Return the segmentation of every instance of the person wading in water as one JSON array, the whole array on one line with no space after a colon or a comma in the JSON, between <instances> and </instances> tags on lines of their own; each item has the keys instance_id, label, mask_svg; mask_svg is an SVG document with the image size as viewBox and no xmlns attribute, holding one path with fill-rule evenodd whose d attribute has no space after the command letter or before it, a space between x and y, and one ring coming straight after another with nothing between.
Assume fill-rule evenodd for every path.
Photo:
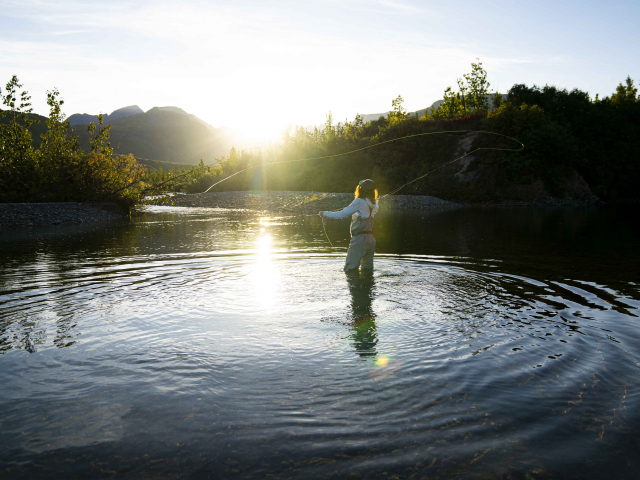
<instances>
[{"instance_id":1,"label":"person wading in water","mask_svg":"<svg viewBox=\"0 0 640 480\"><path fill-rule=\"evenodd\" d=\"M350 229L351 233L351 239L344 268L345 273L359 268L371 270L373 266L373 260L375 251L376 241L372 231L374 218L379 209L377 189L372 179L361 180L356 188L354 201L340 212L320 211L319 215L326 218L337 219L352 218Z\"/></svg>"}]
</instances>

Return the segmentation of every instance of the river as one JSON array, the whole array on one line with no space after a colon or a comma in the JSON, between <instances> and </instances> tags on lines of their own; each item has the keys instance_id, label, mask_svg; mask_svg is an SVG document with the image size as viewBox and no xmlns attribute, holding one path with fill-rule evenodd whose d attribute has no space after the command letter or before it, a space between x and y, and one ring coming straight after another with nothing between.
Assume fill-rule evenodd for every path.
<instances>
[{"instance_id":1,"label":"river","mask_svg":"<svg viewBox=\"0 0 640 480\"><path fill-rule=\"evenodd\" d=\"M246 211L148 206L139 218L105 226L16 229L0 232L0 471L3 478L451 478L636 478L640 465L640 387L640 216L631 208L456 208L409 213L381 212L376 221L377 252L374 274L346 275L342 272L349 223L326 220L326 231L336 250L330 247L319 216L278 217Z\"/></svg>"}]
</instances>

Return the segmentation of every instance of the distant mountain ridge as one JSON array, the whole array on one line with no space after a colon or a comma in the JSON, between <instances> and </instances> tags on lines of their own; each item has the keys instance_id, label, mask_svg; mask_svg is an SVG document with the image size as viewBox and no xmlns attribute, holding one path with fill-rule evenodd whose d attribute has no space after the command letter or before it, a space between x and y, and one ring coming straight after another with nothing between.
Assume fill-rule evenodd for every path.
<instances>
[{"instance_id":1,"label":"distant mountain ridge","mask_svg":"<svg viewBox=\"0 0 640 480\"><path fill-rule=\"evenodd\" d=\"M138 105L133 105L118 109L109 114L103 115L103 122L106 124L117 119L144 113L144 112ZM68 117L68 119L71 125L88 125L92 122L97 125L98 120L97 115L93 115L84 113L82 114L74 114Z\"/></svg>"},{"instance_id":2,"label":"distant mountain ridge","mask_svg":"<svg viewBox=\"0 0 640 480\"><path fill-rule=\"evenodd\" d=\"M138 106L129 106L115 111L106 117L104 124L111 124L109 141L116 154L132 154L136 157L166 162L193 164L197 163L202 159L206 165L216 163L216 159L228 155L232 147L240 148L244 146L238 135L226 128L217 128L175 106L154 107L144 113ZM83 127L74 132L80 136L80 145L87 151L90 147L89 140L91 136ZM96 116L75 114L68 118L75 120L74 126L87 125Z\"/></svg>"},{"instance_id":3,"label":"distant mountain ridge","mask_svg":"<svg viewBox=\"0 0 640 480\"><path fill-rule=\"evenodd\" d=\"M161 168L165 169L173 168L178 164L189 165L198 163L202 158L206 165L216 163L216 159L227 156L232 147L242 149L245 145L235 132L224 127L215 128L176 107L161 107L139 114L120 117L106 123L111 124L109 141L116 154L134 154L139 162L154 169ZM47 117L32 113L28 117L39 122L30 127L33 148L40 148L42 141L41 137L47 130ZM85 152L90 151L90 135L85 125L72 125L71 134L79 137L79 144ZM8 124L10 120L9 116L4 117L0 115L0 124Z\"/></svg>"},{"instance_id":4,"label":"distant mountain ridge","mask_svg":"<svg viewBox=\"0 0 640 480\"><path fill-rule=\"evenodd\" d=\"M216 128L194 115L174 106L154 107L145 112L137 104L118 109L102 118L105 125L111 124L109 141L115 153L122 154L130 153L139 158L150 159L155 161L190 164L198 163L201 159L207 164L216 163L216 159L228 155L231 147L242 148L244 144L238 134L224 127ZM86 126L91 122L97 123L97 115L85 114L72 114L68 119L76 129L74 133L79 135L81 147L87 151L90 147L90 135L85 128L76 128Z\"/></svg>"}]
</instances>

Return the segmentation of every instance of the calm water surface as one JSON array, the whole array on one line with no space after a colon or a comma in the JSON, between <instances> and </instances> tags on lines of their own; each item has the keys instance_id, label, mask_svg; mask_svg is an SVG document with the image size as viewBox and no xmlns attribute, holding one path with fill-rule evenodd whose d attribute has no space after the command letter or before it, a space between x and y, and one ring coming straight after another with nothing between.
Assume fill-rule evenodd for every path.
<instances>
[{"instance_id":1,"label":"calm water surface","mask_svg":"<svg viewBox=\"0 0 640 480\"><path fill-rule=\"evenodd\" d=\"M611 209L461 209L412 214L381 214L377 221L378 252L374 274L348 277L342 272L349 223L327 223L327 231L338 252L330 249L318 217L276 217L238 210L153 208L131 222L106 227L30 229L0 233L0 478L325 478L636 478L640 467L640 329L640 222L637 212Z\"/></svg>"}]
</instances>

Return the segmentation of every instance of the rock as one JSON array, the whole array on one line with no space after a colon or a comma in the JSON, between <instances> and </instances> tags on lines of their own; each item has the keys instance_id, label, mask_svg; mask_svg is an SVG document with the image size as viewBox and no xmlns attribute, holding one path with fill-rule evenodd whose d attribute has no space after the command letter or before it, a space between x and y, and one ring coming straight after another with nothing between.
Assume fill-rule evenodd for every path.
<instances>
[{"instance_id":1,"label":"rock","mask_svg":"<svg viewBox=\"0 0 640 480\"><path fill-rule=\"evenodd\" d=\"M107 222L127 218L125 214L121 212L115 204L86 204L69 202L67 203L0 203L0 227L3 228L63 225L69 225L85 223Z\"/></svg>"}]
</instances>

